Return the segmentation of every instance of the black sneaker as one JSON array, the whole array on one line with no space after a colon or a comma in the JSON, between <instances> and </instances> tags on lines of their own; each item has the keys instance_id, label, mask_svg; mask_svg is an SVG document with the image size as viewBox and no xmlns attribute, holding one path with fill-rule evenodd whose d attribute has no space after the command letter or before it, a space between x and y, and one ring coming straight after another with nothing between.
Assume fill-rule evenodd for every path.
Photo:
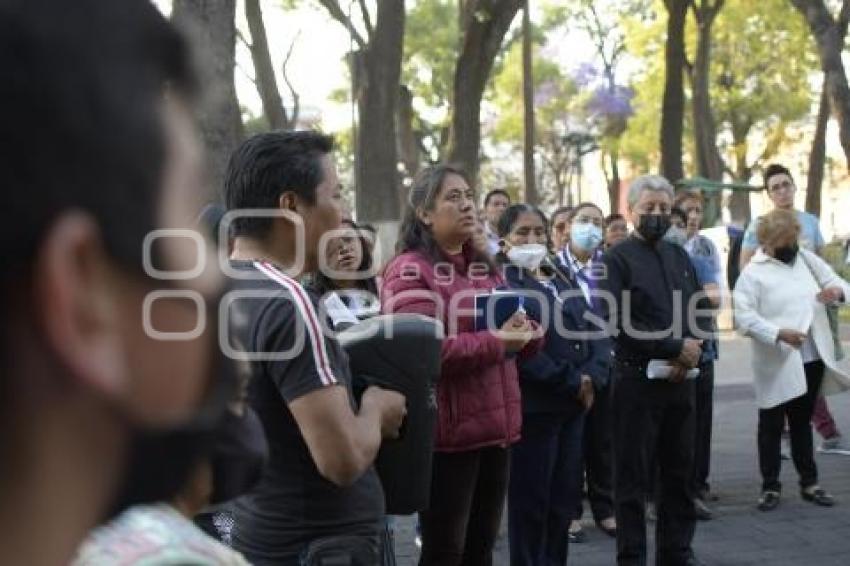
<instances>
[{"instance_id":1,"label":"black sneaker","mask_svg":"<svg viewBox=\"0 0 850 566\"><path fill-rule=\"evenodd\" d=\"M697 497L704 502L708 503L712 502L716 502L719 500L719 496L708 488L703 488L698 491Z\"/></svg>"},{"instance_id":2,"label":"black sneaker","mask_svg":"<svg viewBox=\"0 0 850 566\"><path fill-rule=\"evenodd\" d=\"M780 493L776 491L764 491L759 499L758 505L758 509L765 512L773 510L779 505L780 499Z\"/></svg>"},{"instance_id":3,"label":"black sneaker","mask_svg":"<svg viewBox=\"0 0 850 566\"><path fill-rule=\"evenodd\" d=\"M802 499L820 506L829 507L834 506L835 502L832 496L823 489L818 487L810 491L801 490L801 495Z\"/></svg>"},{"instance_id":4,"label":"black sneaker","mask_svg":"<svg viewBox=\"0 0 850 566\"><path fill-rule=\"evenodd\" d=\"M587 542L587 535L586 533L580 524L575 525L575 521L571 526L568 531L568 539L570 544L579 544Z\"/></svg>"}]
</instances>

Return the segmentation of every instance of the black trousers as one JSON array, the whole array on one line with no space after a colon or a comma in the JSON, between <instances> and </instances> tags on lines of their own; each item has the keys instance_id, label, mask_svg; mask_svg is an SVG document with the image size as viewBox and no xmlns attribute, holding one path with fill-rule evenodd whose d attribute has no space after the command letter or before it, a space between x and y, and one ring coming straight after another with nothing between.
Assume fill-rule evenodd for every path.
<instances>
[{"instance_id":1,"label":"black trousers","mask_svg":"<svg viewBox=\"0 0 850 566\"><path fill-rule=\"evenodd\" d=\"M522 438L511 450L511 467L508 500L510 562L512 566L566 566L568 554L568 528L581 495L583 414L570 415L546 413L542 414L527 414L523 416Z\"/></svg>"},{"instance_id":2,"label":"black trousers","mask_svg":"<svg viewBox=\"0 0 850 566\"><path fill-rule=\"evenodd\" d=\"M804 364L807 386L807 392L801 396L772 408L759 410L758 437L759 462L763 481L762 490L781 491L779 477L781 466L781 435L786 417L788 422L792 459L799 476L800 487L804 488L816 485L818 481L818 474L815 462L811 421L815 403L823 378L825 367L822 360Z\"/></svg>"},{"instance_id":3,"label":"black trousers","mask_svg":"<svg viewBox=\"0 0 850 566\"><path fill-rule=\"evenodd\" d=\"M693 473L695 382L691 380L676 384L663 380L649 380L645 375L645 369L626 366L616 362L613 389L613 425L615 514L617 522L617 563L621 566L643 566L647 565L645 502L654 472L652 458L653 453L659 469L656 534L656 565L661 566L685 566L691 555L691 543L695 529L695 515L691 489Z\"/></svg>"},{"instance_id":4,"label":"black trousers","mask_svg":"<svg viewBox=\"0 0 850 566\"><path fill-rule=\"evenodd\" d=\"M585 416L584 439L584 461L587 498L594 520L598 522L614 516L613 485L611 398L612 387L608 385L596 391L594 403ZM577 520L583 516L583 509L580 501L578 508Z\"/></svg>"},{"instance_id":5,"label":"black trousers","mask_svg":"<svg viewBox=\"0 0 850 566\"><path fill-rule=\"evenodd\" d=\"M434 453L430 502L429 509L420 513L422 545L419 565L460 566L488 566L492 564L494 544L498 534L509 478L509 449L492 447L456 453Z\"/></svg>"},{"instance_id":6,"label":"black trousers","mask_svg":"<svg viewBox=\"0 0 850 566\"><path fill-rule=\"evenodd\" d=\"M702 491L709 491L708 479L710 471L713 412L714 372L714 361L699 365L700 374L695 383L695 434L694 457L694 473L692 487L695 495Z\"/></svg>"}]
</instances>

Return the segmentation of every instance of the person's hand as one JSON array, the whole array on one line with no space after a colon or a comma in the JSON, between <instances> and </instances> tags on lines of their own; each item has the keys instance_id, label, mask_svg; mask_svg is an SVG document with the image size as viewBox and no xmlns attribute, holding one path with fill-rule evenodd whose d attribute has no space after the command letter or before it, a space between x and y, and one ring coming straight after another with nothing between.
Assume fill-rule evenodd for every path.
<instances>
[{"instance_id":1,"label":"person's hand","mask_svg":"<svg viewBox=\"0 0 850 566\"><path fill-rule=\"evenodd\" d=\"M371 386L366 389L361 399L361 406L373 405L381 416L380 420L382 437L391 439L398 438L400 429L407 413L405 396L397 392L389 390L376 386Z\"/></svg>"},{"instance_id":2,"label":"person's hand","mask_svg":"<svg viewBox=\"0 0 850 566\"><path fill-rule=\"evenodd\" d=\"M675 361L686 368L692 368L698 365L702 352L701 348L703 341L689 338L686 338L683 342L682 349L679 356Z\"/></svg>"},{"instance_id":3,"label":"person's hand","mask_svg":"<svg viewBox=\"0 0 850 566\"><path fill-rule=\"evenodd\" d=\"M799 349L807 338L807 334L791 329L782 329L778 331L777 342L784 342L794 348Z\"/></svg>"},{"instance_id":4,"label":"person's hand","mask_svg":"<svg viewBox=\"0 0 850 566\"><path fill-rule=\"evenodd\" d=\"M839 287L829 287L824 289L816 295L817 300L823 304L828 305L843 301L844 299L844 291Z\"/></svg>"},{"instance_id":5,"label":"person's hand","mask_svg":"<svg viewBox=\"0 0 850 566\"><path fill-rule=\"evenodd\" d=\"M496 334L502 340L506 352L511 353L519 352L528 342L534 338L535 334L530 321L525 314L517 312L513 315L504 323Z\"/></svg>"},{"instance_id":6,"label":"person's hand","mask_svg":"<svg viewBox=\"0 0 850 566\"><path fill-rule=\"evenodd\" d=\"M673 383L682 383L686 379L687 373L689 368L681 364L675 362L671 364L671 372L668 380Z\"/></svg>"},{"instance_id":7,"label":"person's hand","mask_svg":"<svg viewBox=\"0 0 850 566\"><path fill-rule=\"evenodd\" d=\"M579 402L581 403L585 410L589 410L592 406L595 398L595 394L592 379L586 375L581 375L581 382L578 397Z\"/></svg>"}]
</instances>

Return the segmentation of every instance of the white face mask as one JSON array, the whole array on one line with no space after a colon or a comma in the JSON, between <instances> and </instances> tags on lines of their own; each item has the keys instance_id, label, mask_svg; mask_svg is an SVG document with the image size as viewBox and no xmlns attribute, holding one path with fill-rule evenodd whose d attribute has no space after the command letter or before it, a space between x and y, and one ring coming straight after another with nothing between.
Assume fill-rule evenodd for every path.
<instances>
[{"instance_id":1,"label":"white face mask","mask_svg":"<svg viewBox=\"0 0 850 566\"><path fill-rule=\"evenodd\" d=\"M540 265L542 261L548 253L546 246L539 244L525 244L513 246L509 249L506 254L513 264L519 267L531 270L536 270Z\"/></svg>"}]
</instances>

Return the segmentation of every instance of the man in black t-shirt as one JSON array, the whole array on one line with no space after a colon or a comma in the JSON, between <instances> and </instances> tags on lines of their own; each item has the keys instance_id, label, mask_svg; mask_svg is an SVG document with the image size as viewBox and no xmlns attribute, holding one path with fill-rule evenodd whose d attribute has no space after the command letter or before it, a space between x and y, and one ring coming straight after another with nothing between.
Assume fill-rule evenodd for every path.
<instances>
[{"instance_id":1,"label":"man in black t-shirt","mask_svg":"<svg viewBox=\"0 0 850 566\"><path fill-rule=\"evenodd\" d=\"M351 375L345 353L335 339L326 334L316 301L294 278L318 269L318 245L323 234L340 226L339 183L331 157L332 139L314 132L273 132L249 138L232 156L224 189L229 211L245 209L276 209L277 217L236 217L232 222L233 246L231 266L235 289L226 299L230 355L247 360L251 375L248 398L263 423L270 449L270 462L258 486L234 505L234 545L254 564L292 564L343 537L339 544L352 564L375 564L380 558L380 536L384 514L383 492L372 464L383 438L396 437L405 412L405 401L402 395L375 387L365 390L357 410L351 392Z\"/></svg>"}]
</instances>

